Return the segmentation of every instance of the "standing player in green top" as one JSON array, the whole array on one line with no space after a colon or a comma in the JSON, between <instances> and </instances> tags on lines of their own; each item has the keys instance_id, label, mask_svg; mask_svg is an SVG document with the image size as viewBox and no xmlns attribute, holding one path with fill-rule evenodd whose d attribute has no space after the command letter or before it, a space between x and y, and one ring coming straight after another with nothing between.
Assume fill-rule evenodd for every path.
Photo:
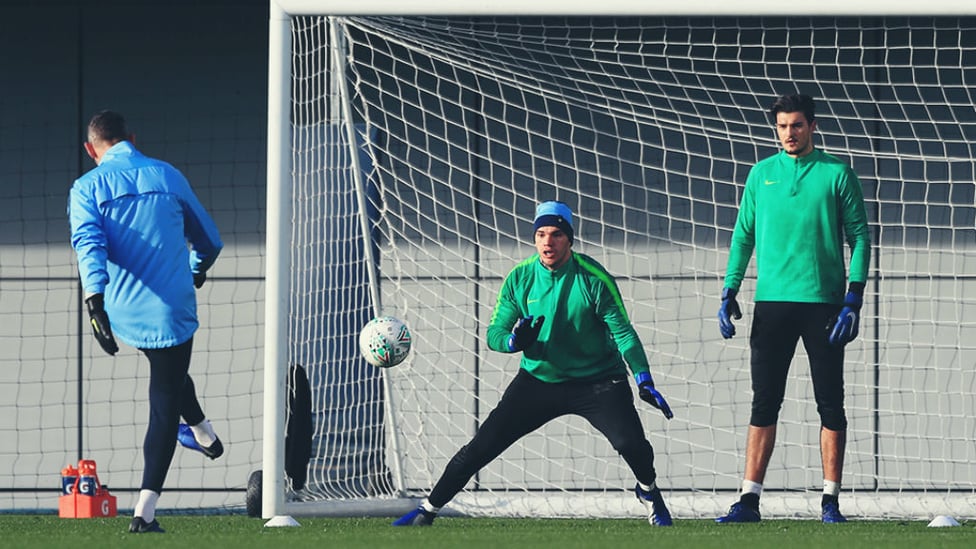
<instances>
[{"instance_id":1,"label":"standing player in green top","mask_svg":"<svg viewBox=\"0 0 976 549\"><path fill-rule=\"evenodd\" d=\"M582 416L608 439L636 475L635 495L646 506L651 526L670 526L673 521L657 485L653 450L644 433L627 380L629 368L637 383L639 396L670 419L674 417L664 397L655 389L644 348L628 316L614 278L592 258L572 251L573 235L572 212L565 203L549 201L538 205L534 222L536 254L516 265L503 282L487 332L487 342L490 349L506 353L522 352L519 372L508 386L499 403L482 424L473 438L454 455L428 497L414 510L392 523L397 526L430 526L439 510L465 486L472 476L520 438L560 416L571 414Z\"/></svg>"},{"instance_id":2,"label":"standing player in green top","mask_svg":"<svg viewBox=\"0 0 976 549\"><path fill-rule=\"evenodd\" d=\"M732 320L742 318L736 296L754 249L757 261L754 315L750 337L753 400L747 440L745 471L740 500L718 522L759 522L759 499L775 441L778 416L783 401L789 366L801 338L809 358L815 398L821 421L820 441L824 480L821 518L824 523L847 522L838 505L846 438L847 422L844 405L844 346L857 337L860 311L870 258L870 240L861 185L853 170L838 159L814 147L813 138L816 130L815 105L810 96L797 94L779 97L770 110L783 151L756 164L749 173L732 237L718 320L722 336L729 339L736 333ZM845 280L845 240L851 248L850 268Z\"/></svg>"}]
</instances>

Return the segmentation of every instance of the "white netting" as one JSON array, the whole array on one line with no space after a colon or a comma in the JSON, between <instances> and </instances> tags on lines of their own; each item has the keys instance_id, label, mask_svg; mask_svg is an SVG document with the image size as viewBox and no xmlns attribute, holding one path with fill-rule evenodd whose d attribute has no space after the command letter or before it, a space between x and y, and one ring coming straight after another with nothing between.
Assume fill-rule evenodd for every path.
<instances>
[{"instance_id":1,"label":"white netting","mask_svg":"<svg viewBox=\"0 0 976 549\"><path fill-rule=\"evenodd\" d=\"M749 167L779 147L766 112L776 95L800 90L818 99L818 145L851 164L862 179L875 247L859 339L847 348L847 407L850 424L844 481L844 510L853 516L974 515L976 308L974 237L974 146L976 139L976 18L827 17L500 17L496 18L296 17L292 20L293 213L290 354L312 378L316 433L309 483L297 499L325 501L426 494L454 452L469 439L518 368L517 357L488 351L484 334L501 280L515 263L531 254L531 217L537 201L556 199L570 203L578 218L576 249L598 259L617 276L627 307L650 356L653 374L676 413L671 423L639 403L663 486L681 517L715 513L733 501L741 479L750 396L747 338L753 280L746 278L741 301L746 308L739 337L724 343L714 319L739 197ZM606 441L579 418L565 418L524 439L479 473L453 503L455 509L471 513L573 515L572 498L585 491L588 513L637 515L641 509L623 491L633 486L632 474ZM767 516L813 515L822 485L817 416L802 347L793 366L763 501ZM381 374L356 356L357 329L377 311L403 318L414 335L413 352L404 364L386 372L391 391L385 398ZM378 294L369 292L373 264Z\"/></svg>"}]
</instances>

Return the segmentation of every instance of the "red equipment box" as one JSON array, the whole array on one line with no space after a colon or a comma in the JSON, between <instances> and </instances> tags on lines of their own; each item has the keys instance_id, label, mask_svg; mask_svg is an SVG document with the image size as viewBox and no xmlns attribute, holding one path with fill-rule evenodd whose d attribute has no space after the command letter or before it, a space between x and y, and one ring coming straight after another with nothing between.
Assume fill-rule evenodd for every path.
<instances>
[{"instance_id":1,"label":"red equipment box","mask_svg":"<svg viewBox=\"0 0 976 549\"><path fill-rule=\"evenodd\" d=\"M96 463L92 460L81 460L77 469L70 465L62 470L62 494L59 498L59 517L64 518L90 518L113 517L117 516L117 504L116 497L110 494L107 488L101 484L97 476Z\"/></svg>"},{"instance_id":2,"label":"red equipment box","mask_svg":"<svg viewBox=\"0 0 976 549\"><path fill-rule=\"evenodd\" d=\"M92 518L113 517L117 516L117 504L116 497L103 488L93 496L83 495L75 493L59 497L59 517L64 518Z\"/></svg>"}]
</instances>

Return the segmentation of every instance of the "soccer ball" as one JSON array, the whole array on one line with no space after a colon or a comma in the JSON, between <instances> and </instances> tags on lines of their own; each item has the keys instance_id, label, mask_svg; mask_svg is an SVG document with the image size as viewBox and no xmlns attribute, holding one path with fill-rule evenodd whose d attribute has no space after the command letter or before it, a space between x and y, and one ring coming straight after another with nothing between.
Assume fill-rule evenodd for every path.
<instances>
[{"instance_id":1,"label":"soccer ball","mask_svg":"<svg viewBox=\"0 0 976 549\"><path fill-rule=\"evenodd\" d=\"M407 356L411 348L411 334L406 325L400 319L390 316L384 316L372 319L360 330L359 341L360 351L364 359L371 365L383 368L392 367L402 362Z\"/></svg>"}]
</instances>

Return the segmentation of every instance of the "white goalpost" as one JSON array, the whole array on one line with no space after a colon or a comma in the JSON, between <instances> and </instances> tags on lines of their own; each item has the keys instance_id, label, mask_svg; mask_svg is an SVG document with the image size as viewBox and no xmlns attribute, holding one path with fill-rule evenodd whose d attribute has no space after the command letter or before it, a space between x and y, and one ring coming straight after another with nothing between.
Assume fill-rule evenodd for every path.
<instances>
[{"instance_id":1,"label":"white goalpost","mask_svg":"<svg viewBox=\"0 0 976 549\"><path fill-rule=\"evenodd\" d=\"M849 426L842 499L845 514L854 518L976 518L976 371L976 48L976 3L958 0L865 2L825 1L798 7L770 1L676 3L551 1L360 3L270 0L266 312L262 516L395 515L409 510L428 492L455 451L469 440L518 368L518 357L489 351L484 335L500 284L510 268L532 253L531 218L537 201L567 201L579 217L575 249L597 258L617 277L628 311L646 347L655 379L676 413L672 422L638 402L666 497L677 519L717 516L735 500L741 479L750 402L748 336L755 271L743 283L741 334L725 342L715 320L732 227L748 169L779 147L766 111L778 94L800 91L818 99L818 146L852 164L864 185L874 246L860 336L846 351L846 385ZM630 472L606 441L581 419L567 416L524 438L474 477L445 511L475 516L642 517ZM764 517L819 517L819 425L803 348L792 367L763 499ZM360 326L381 313L403 318L413 334L413 352L402 365L382 371L360 359L356 342ZM288 372L297 365L307 374L311 395L312 451L301 483L286 472L286 430L291 420Z\"/></svg>"}]
</instances>

